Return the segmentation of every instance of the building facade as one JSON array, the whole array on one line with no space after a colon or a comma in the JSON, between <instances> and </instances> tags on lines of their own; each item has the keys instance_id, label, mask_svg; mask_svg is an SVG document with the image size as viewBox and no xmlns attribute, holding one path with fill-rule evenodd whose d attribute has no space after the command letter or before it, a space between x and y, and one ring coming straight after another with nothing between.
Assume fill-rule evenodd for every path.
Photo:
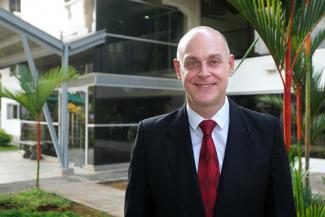
<instances>
[{"instance_id":1,"label":"building facade","mask_svg":"<svg viewBox=\"0 0 325 217\"><path fill-rule=\"evenodd\" d=\"M0 0L0 7L5 8L26 21L63 41L69 41L105 29L107 34L106 43L87 50L71 57L69 64L77 68L81 75L79 79L69 83L69 160L79 166L94 167L116 162L128 162L138 122L144 118L168 112L184 104L185 97L180 82L176 78L172 65L172 60L176 54L177 43L184 32L197 25L208 25L221 31L227 38L231 51L239 61L257 35L240 14L225 1L185 0L150 0L146 1L132 0L58 0L54 1L26 0ZM283 88L278 72L262 41L259 41L253 53L230 79L228 95L240 104L259 110L266 111L279 115L280 111L257 102L256 96L267 94L279 95ZM15 136L17 140L30 140L35 138L34 123L24 109L11 100L1 99L1 127ZM60 58L54 55L45 55L34 60L40 72L60 64ZM17 89L17 85L11 75L11 71L20 69L18 64L5 69L0 69L3 84ZM51 95L48 103L55 126L57 126L59 113L58 93ZM325 46L324 43L313 58L317 68L324 68ZM44 135L42 135L43 142L49 140L46 122L42 122ZM325 29L324 18L317 29ZM55 154L49 146L48 154ZM325 147L324 141L319 145ZM325 81L325 72L322 79Z\"/></svg>"}]
</instances>

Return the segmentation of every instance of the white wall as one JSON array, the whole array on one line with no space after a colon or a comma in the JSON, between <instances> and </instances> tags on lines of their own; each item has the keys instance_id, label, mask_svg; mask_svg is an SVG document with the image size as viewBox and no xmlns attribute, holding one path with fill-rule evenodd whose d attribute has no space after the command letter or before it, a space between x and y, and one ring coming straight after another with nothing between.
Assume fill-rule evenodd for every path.
<instances>
[{"instance_id":1,"label":"white wall","mask_svg":"<svg viewBox=\"0 0 325 217\"><path fill-rule=\"evenodd\" d=\"M267 54L269 53L267 48L262 40L259 40L256 44L254 49L256 53L261 54ZM321 19L321 20L318 24L314 30L312 34L312 36L313 38L315 34L321 30L324 30L325 28L325 17ZM318 47L321 48L325 48L325 41ZM255 39L259 37L258 33L255 30Z\"/></svg>"},{"instance_id":2,"label":"white wall","mask_svg":"<svg viewBox=\"0 0 325 217\"><path fill-rule=\"evenodd\" d=\"M0 8L2 8L6 10L10 9L9 8L9 1L7 0L0 0Z\"/></svg>"},{"instance_id":3,"label":"white wall","mask_svg":"<svg viewBox=\"0 0 325 217\"><path fill-rule=\"evenodd\" d=\"M12 104L17 104L16 102L7 98L1 98L1 128L5 130L5 131L13 136L13 141L18 141L20 138L21 121L17 119L7 119L7 107L9 103ZM7 88L11 90L18 90L19 88L17 80L13 77L9 75L9 69L2 69L4 70L0 70L2 86Z\"/></svg>"},{"instance_id":4,"label":"white wall","mask_svg":"<svg viewBox=\"0 0 325 217\"><path fill-rule=\"evenodd\" d=\"M277 70L276 69L273 59L269 56L256 57L252 58L247 58L236 72L230 79L228 90L228 94L232 95L251 94L278 93L283 93L283 87L281 79ZM316 69L323 69L322 78L322 83L320 89L325 83L325 49L317 49L313 57L313 63ZM239 60L236 60L236 66L239 62Z\"/></svg>"},{"instance_id":5,"label":"white wall","mask_svg":"<svg viewBox=\"0 0 325 217\"><path fill-rule=\"evenodd\" d=\"M92 1L90 0L74 0L69 3L69 7L73 16L69 18L67 9L66 4L64 0L54 0L50 1L38 0L21 0L21 9L20 18L53 36L59 39L64 40L70 40L81 37L89 33L86 27L84 13L84 1ZM93 22L93 29L95 27Z\"/></svg>"}]
</instances>

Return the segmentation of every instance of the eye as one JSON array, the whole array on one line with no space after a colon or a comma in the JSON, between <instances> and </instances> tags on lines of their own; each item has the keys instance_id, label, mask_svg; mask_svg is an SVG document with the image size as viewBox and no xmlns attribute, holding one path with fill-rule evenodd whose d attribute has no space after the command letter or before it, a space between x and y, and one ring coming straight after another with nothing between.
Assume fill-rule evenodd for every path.
<instances>
[{"instance_id":1,"label":"eye","mask_svg":"<svg viewBox=\"0 0 325 217\"><path fill-rule=\"evenodd\" d=\"M221 60L217 59L213 59L209 61L209 65L211 66L215 66L221 63Z\"/></svg>"},{"instance_id":2,"label":"eye","mask_svg":"<svg viewBox=\"0 0 325 217\"><path fill-rule=\"evenodd\" d=\"M198 67L199 63L198 61L194 59L189 59L191 60L187 60L185 63L185 67L188 69L193 69L197 67Z\"/></svg>"}]
</instances>

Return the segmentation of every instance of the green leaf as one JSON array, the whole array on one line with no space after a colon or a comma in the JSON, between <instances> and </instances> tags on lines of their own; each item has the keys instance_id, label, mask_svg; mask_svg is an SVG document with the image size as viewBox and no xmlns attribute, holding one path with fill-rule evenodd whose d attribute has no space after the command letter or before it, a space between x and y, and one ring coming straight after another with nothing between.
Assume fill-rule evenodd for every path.
<instances>
[{"instance_id":1,"label":"green leaf","mask_svg":"<svg viewBox=\"0 0 325 217\"><path fill-rule=\"evenodd\" d=\"M13 75L17 78L20 85L21 90L16 91L5 88L1 88L0 96L8 98L18 102L22 106L26 108L30 113L35 120L37 119L42 112L43 107L46 101L53 91L58 87L64 82L72 79L77 78L78 74L75 69L71 67L64 69L59 67L51 69L47 72L40 75L37 80L34 80L30 72L27 67L21 67L19 71Z\"/></svg>"},{"instance_id":2,"label":"green leaf","mask_svg":"<svg viewBox=\"0 0 325 217\"><path fill-rule=\"evenodd\" d=\"M260 38L260 37L257 38L253 41L255 42L253 42L245 53L243 57L241 58L240 62L236 68L235 68L234 72L238 71L237 70L247 57L251 52L255 46L257 42Z\"/></svg>"}]
</instances>

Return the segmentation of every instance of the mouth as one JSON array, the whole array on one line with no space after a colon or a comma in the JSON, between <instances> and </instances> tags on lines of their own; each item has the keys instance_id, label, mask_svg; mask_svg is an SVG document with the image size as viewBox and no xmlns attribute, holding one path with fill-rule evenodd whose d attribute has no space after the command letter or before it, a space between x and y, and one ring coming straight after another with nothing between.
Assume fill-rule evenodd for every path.
<instances>
[{"instance_id":1,"label":"mouth","mask_svg":"<svg viewBox=\"0 0 325 217\"><path fill-rule=\"evenodd\" d=\"M194 84L194 85L200 88L210 88L214 86L215 85L217 84L215 83L198 83Z\"/></svg>"}]
</instances>

